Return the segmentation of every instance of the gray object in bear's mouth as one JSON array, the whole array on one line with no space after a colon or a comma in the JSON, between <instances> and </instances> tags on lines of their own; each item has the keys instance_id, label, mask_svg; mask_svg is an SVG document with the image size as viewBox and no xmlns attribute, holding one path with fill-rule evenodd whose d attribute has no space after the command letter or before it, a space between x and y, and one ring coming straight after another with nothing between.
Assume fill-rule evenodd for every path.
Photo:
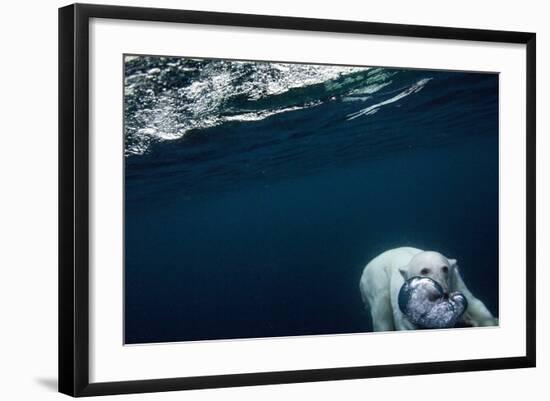
<instances>
[{"instance_id":1,"label":"gray object in bear's mouth","mask_svg":"<svg viewBox=\"0 0 550 401\"><path fill-rule=\"evenodd\" d=\"M440 284L430 278L417 276L406 280L399 292L398 297L398 302L400 310L404 313L411 322L421 328L450 328L455 326L458 320L467 308L467 301L464 295L459 292L454 292L446 296L443 289Z\"/></svg>"}]
</instances>

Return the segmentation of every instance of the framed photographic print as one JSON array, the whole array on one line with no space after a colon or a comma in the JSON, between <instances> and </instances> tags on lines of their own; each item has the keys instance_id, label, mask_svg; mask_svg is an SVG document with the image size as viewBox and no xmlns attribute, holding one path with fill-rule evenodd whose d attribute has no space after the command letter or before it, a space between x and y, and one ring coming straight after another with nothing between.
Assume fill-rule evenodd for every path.
<instances>
[{"instance_id":1,"label":"framed photographic print","mask_svg":"<svg viewBox=\"0 0 550 401\"><path fill-rule=\"evenodd\" d=\"M80 396L531 367L535 364L535 34L531 33L223 13L77 4L59 9L59 391Z\"/></svg>"}]
</instances>

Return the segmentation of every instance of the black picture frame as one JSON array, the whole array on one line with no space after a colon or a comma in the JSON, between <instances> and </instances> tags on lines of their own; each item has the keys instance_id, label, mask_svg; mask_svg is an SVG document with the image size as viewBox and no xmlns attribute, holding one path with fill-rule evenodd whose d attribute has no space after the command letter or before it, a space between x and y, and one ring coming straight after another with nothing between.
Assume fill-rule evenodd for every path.
<instances>
[{"instance_id":1,"label":"black picture frame","mask_svg":"<svg viewBox=\"0 0 550 401\"><path fill-rule=\"evenodd\" d=\"M59 9L59 391L72 396L84 396L242 386L410 375L534 367L536 363L535 258L536 212L535 198L536 66L536 33L409 25L211 12L80 4L74 4ZM89 382L89 248L89 163L88 100L89 24L90 18L151 21L328 32L525 44L526 48L526 183L527 187L526 234L526 354L520 357L403 364L270 372L93 383Z\"/></svg>"}]
</instances>

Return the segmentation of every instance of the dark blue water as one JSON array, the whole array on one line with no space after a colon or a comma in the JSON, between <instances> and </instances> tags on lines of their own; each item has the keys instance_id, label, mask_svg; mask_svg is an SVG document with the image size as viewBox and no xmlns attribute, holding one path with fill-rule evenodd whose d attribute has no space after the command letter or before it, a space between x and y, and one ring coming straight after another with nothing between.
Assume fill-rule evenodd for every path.
<instances>
[{"instance_id":1,"label":"dark blue water","mask_svg":"<svg viewBox=\"0 0 550 401\"><path fill-rule=\"evenodd\" d=\"M364 332L372 330L370 319L362 304L358 286L361 272L370 259L391 247L410 246L437 251L457 260L469 289L498 317L498 75L490 74L383 69L349 70L323 75L322 67L301 66L297 71L249 63L139 57L126 61L125 266L125 343L138 343Z\"/></svg>"}]
</instances>

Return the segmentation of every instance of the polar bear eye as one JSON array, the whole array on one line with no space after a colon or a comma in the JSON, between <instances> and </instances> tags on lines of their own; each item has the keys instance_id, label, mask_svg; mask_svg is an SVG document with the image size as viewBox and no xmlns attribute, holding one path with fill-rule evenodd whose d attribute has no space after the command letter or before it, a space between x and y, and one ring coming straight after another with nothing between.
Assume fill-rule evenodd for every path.
<instances>
[{"instance_id":1,"label":"polar bear eye","mask_svg":"<svg viewBox=\"0 0 550 401\"><path fill-rule=\"evenodd\" d=\"M443 266L441 269L443 273L448 273L448 268L447 266Z\"/></svg>"},{"instance_id":2,"label":"polar bear eye","mask_svg":"<svg viewBox=\"0 0 550 401\"><path fill-rule=\"evenodd\" d=\"M420 274L425 275L426 275L431 271L427 268L423 268L420 270Z\"/></svg>"}]
</instances>

